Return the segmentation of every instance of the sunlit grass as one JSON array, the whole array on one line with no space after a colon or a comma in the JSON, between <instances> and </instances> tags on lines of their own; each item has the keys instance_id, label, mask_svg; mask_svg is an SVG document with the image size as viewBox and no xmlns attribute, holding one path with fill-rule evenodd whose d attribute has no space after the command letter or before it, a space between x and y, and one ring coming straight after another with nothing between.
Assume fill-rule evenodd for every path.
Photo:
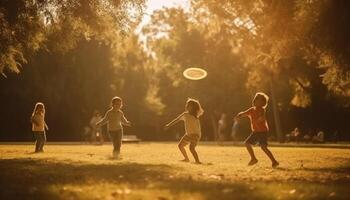
<instances>
[{"instance_id":1,"label":"sunlit grass","mask_svg":"<svg viewBox=\"0 0 350 200\"><path fill-rule=\"evenodd\" d=\"M200 165L178 162L181 158L175 143L142 143L122 145L122 160L115 160L111 158L111 145L96 146L92 145L46 145L45 153L33 154L33 145L0 145L0 172L1 199L9 199L15 197L22 199L150 199L293 199L297 198L314 199L326 198L347 199L347 191L350 185L350 149L304 148L271 148L282 165L277 169L272 169L269 161L259 148L255 149L259 161L258 165L251 167L246 166L249 159L245 149L241 147L206 145L199 145L198 149L199 155L204 164Z\"/></svg>"}]
</instances>

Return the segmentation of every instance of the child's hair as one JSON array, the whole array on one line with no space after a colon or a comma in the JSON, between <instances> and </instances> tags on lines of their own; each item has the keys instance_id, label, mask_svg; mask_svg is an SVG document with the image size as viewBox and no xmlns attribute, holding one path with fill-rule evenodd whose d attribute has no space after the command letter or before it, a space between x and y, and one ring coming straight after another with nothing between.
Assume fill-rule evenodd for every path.
<instances>
[{"instance_id":1,"label":"child's hair","mask_svg":"<svg viewBox=\"0 0 350 200\"><path fill-rule=\"evenodd\" d=\"M204 111L201 106L198 100L193 99L189 98L188 99L186 103L186 107L190 105L193 109L191 110L187 110L190 112L188 113L192 115L197 118L198 118L202 115Z\"/></svg>"},{"instance_id":2,"label":"child's hair","mask_svg":"<svg viewBox=\"0 0 350 200\"><path fill-rule=\"evenodd\" d=\"M261 99L263 102L263 106L261 107L265 108L267 107L269 98L266 94L262 92L257 92L259 93L256 93L254 97L252 103L254 107L254 103L257 99Z\"/></svg>"},{"instance_id":3,"label":"child's hair","mask_svg":"<svg viewBox=\"0 0 350 200\"><path fill-rule=\"evenodd\" d=\"M35 105L32 115L33 116L34 116L39 108L42 108L45 115L45 107L43 103L39 102L38 101Z\"/></svg>"},{"instance_id":4,"label":"child's hair","mask_svg":"<svg viewBox=\"0 0 350 200\"><path fill-rule=\"evenodd\" d=\"M122 106L122 99L120 97L116 96L114 97L113 97L111 101L111 103L112 107L114 103L118 101L121 103L121 108Z\"/></svg>"}]
</instances>

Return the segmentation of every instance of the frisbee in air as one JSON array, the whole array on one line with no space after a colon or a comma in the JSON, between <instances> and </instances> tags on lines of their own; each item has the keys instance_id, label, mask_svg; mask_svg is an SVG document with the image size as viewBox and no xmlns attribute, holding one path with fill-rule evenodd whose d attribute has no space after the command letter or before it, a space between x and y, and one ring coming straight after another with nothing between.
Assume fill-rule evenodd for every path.
<instances>
[{"instance_id":1,"label":"frisbee in air","mask_svg":"<svg viewBox=\"0 0 350 200\"><path fill-rule=\"evenodd\" d=\"M188 69L184 70L183 74L185 78L192 80L199 80L203 79L207 76L207 72L203 69L195 67L190 67L192 68L186 68Z\"/></svg>"}]
</instances>

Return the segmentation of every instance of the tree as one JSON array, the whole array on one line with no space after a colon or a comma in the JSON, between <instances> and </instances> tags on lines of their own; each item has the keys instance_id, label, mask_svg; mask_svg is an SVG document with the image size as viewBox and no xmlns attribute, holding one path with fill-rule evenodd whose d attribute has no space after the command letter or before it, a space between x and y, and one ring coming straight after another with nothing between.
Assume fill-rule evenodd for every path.
<instances>
[{"instance_id":1,"label":"tree","mask_svg":"<svg viewBox=\"0 0 350 200\"><path fill-rule=\"evenodd\" d=\"M0 63L0 73L4 74L5 70L18 73L22 64L27 62L27 57L41 49L45 49L50 51L57 50L64 52L75 47L79 41L83 39L88 40L94 39L113 46L117 45L121 34L128 32L132 23L140 17L144 4L144 0L76 0L36 0L32 1L22 0L4 0L0 2L0 52L1 56Z\"/></svg>"}]
</instances>

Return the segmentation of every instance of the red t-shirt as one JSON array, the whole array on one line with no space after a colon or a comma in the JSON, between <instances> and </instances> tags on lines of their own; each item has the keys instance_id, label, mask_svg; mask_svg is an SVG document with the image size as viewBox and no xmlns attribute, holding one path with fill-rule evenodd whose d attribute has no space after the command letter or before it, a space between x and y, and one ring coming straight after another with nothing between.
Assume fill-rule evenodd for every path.
<instances>
[{"instance_id":1,"label":"red t-shirt","mask_svg":"<svg viewBox=\"0 0 350 200\"><path fill-rule=\"evenodd\" d=\"M265 117L265 109L261 107L252 107L246 111L246 113L250 119L251 124L251 128L253 132L265 132L269 131L269 129L267 121Z\"/></svg>"}]
</instances>

